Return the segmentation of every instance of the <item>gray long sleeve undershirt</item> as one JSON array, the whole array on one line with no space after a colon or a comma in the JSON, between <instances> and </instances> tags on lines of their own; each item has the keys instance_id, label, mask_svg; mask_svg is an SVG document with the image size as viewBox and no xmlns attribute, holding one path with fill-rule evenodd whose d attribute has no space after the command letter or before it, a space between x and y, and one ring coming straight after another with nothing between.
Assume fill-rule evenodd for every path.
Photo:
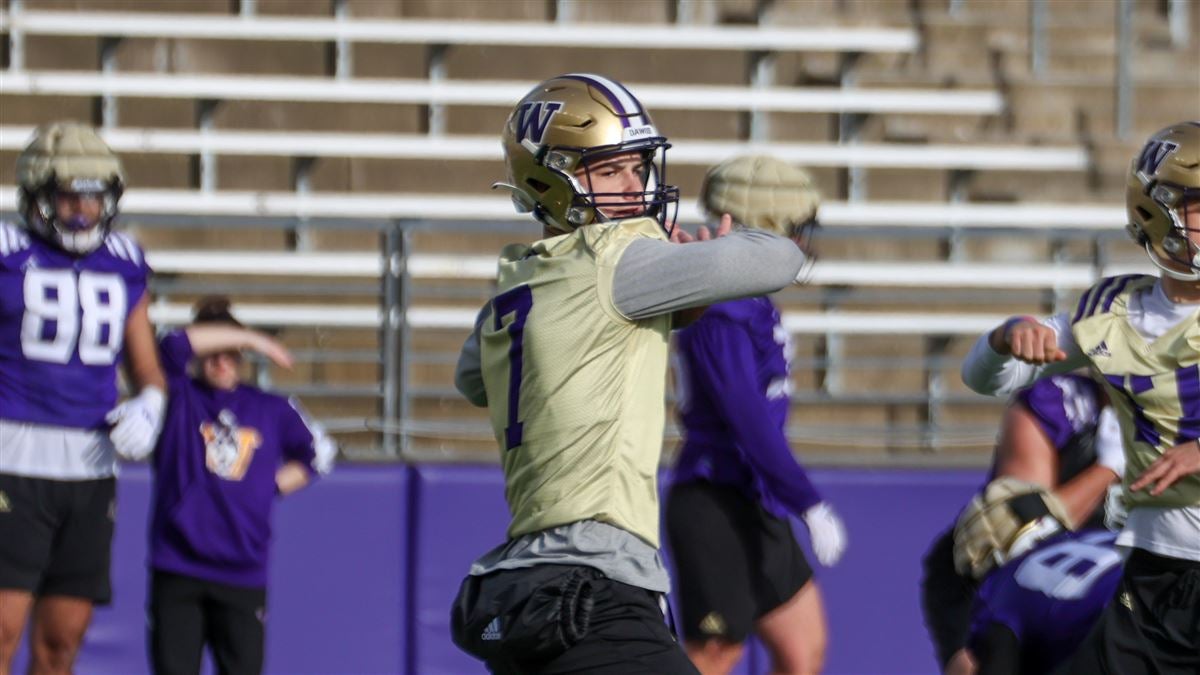
<instances>
[{"instance_id":1,"label":"gray long sleeve undershirt","mask_svg":"<svg viewBox=\"0 0 1200 675\"><path fill-rule=\"evenodd\" d=\"M631 319L642 319L683 309L715 303L736 298L767 294L785 287L793 282L803 266L805 256L791 240L761 230L739 229L721 238L681 245L655 239L640 239L630 244L617 264L613 287L614 303L619 312Z\"/></svg>"},{"instance_id":2,"label":"gray long sleeve undershirt","mask_svg":"<svg viewBox=\"0 0 1200 675\"><path fill-rule=\"evenodd\" d=\"M617 264L613 283L614 306L627 318L637 320L741 297L767 294L785 287L794 281L804 264L805 256L791 240L759 230L741 229L717 239L680 245L655 239L640 239L629 244ZM487 406L487 399L480 370L479 328L490 313L490 303L480 311L473 331L462 347L455 373L455 386L474 406Z\"/></svg>"}]
</instances>

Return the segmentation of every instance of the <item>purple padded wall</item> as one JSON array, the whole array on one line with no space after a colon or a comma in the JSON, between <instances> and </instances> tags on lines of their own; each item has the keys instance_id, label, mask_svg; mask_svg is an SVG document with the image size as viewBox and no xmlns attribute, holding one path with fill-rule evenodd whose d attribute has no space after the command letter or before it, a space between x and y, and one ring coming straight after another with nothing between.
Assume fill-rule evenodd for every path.
<instances>
[{"instance_id":1,"label":"purple padded wall","mask_svg":"<svg viewBox=\"0 0 1200 675\"><path fill-rule=\"evenodd\" d=\"M343 466L311 488L282 500L275 512L275 536L268 604L267 672L294 675L302 673L397 673L402 656L405 625L404 599L407 474L403 467ZM77 673L129 675L148 671L144 642L146 579L146 523L151 490L149 472L145 466L125 466L118 481L118 519L113 545L113 606L98 609L77 662ZM14 672L26 672L24 649L18 656Z\"/></svg>"},{"instance_id":2,"label":"purple padded wall","mask_svg":"<svg viewBox=\"0 0 1200 675\"><path fill-rule=\"evenodd\" d=\"M310 489L282 501L277 510L269 612L267 671L271 673L402 673L406 675L465 675L483 672L482 665L458 651L449 640L448 607L472 559L503 540L507 517L500 470L493 466L345 466ZM982 471L814 470L813 479L846 520L851 546L838 568L817 570L829 614L831 637L826 673L932 673L936 668L919 613L919 562L929 542L940 532L983 479ZM142 467L127 467L119 481L118 525L113 554L114 606L98 611L76 669L82 673L144 673L145 526L150 495L149 473ZM752 649L736 672L742 675L766 672L769 665L761 649ZM799 539L807 548L807 533L798 525ZM26 669L21 655L15 673Z\"/></svg>"}]
</instances>

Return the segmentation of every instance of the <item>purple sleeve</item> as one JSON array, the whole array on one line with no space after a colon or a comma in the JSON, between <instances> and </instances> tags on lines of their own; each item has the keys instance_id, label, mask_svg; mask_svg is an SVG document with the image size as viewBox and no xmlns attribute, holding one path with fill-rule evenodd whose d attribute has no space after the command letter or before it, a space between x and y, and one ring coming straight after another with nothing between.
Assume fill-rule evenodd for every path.
<instances>
[{"instance_id":1,"label":"purple sleeve","mask_svg":"<svg viewBox=\"0 0 1200 675\"><path fill-rule=\"evenodd\" d=\"M713 402L730 430L738 448L772 494L794 513L800 515L822 500L803 468L796 460L778 423L771 416L765 391L755 380L757 370L750 337L742 327L725 321L712 320L699 322L690 328L694 358L692 365L695 385L713 393Z\"/></svg>"},{"instance_id":2,"label":"purple sleeve","mask_svg":"<svg viewBox=\"0 0 1200 675\"><path fill-rule=\"evenodd\" d=\"M1062 450L1074 436L1096 422L1098 412L1094 384L1086 378L1075 376L1054 376L1041 379L1018 393L1017 397L1034 416L1057 450Z\"/></svg>"},{"instance_id":3,"label":"purple sleeve","mask_svg":"<svg viewBox=\"0 0 1200 675\"><path fill-rule=\"evenodd\" d=\"M169 332L159 339L159 352L164 373L169 377L187 376L187 367L194 355L190 342L184 330L175 330Z\"/></svg>"},{"instance_id":4,"label":"purple sleeve","mask_svg":"<svg viewBox=\"0 0 1200 675\"><path fill-rule=\"evenodd\" d=\"M305 465L311 477L317 474L315 466L317 438L310 426L306 415L296 399L279 399L282 410L279 416L281 448L284 461L297 461Z\"/></svg>"},{"instance_id":5,"label":"purple sleeve","mask_svg":"<svg viewBox=\"0 0 1200 675\"><path fill-rule=\"evenodd\" d=\"M130 308L134 307L146 293L149 279L153 272L145 258L144 250L140 246L133 238L127 235L117 237L126 253L126 260L128 260L127 271L123 274Z\"/></svg>"}]
</instances>

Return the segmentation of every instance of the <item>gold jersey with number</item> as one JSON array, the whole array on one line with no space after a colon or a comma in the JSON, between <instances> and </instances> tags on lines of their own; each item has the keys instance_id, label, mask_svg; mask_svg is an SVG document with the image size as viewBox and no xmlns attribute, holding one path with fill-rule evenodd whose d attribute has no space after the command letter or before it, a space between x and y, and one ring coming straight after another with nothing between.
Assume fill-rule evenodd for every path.
<instances>
[{"instance_id":1,"label":"gold jersey with number","mask_svg":"<svg viewBox=\"0 0 1200 675\"><path fill-rule=\"evenodd\" d=\"M659 515L656 484L664 424L664 398L670 316L664 315L636 321L624 317L612 302L615 265L629 244L641 238L667 239L656 220L641 218L587 227L528 245L510 245L501 253L497 293L491 303L491 313L480 328L481 367L492 425L499 445L506 479L506 497L513 518L507 532L510 538L573 522L591 519L613 524L657 547Z\"/></svg>"},{"instance_id":2,"label":"gold jersey with number","mask_svg":"<svg viewBox=\"0 0 1200 675\"><path fill-rule=\"evenodd\" d=\"M1125 487L1169 448L1200 437L1200 316L1194 314L1154 340L1148 342L1129 321L1129 300L1138 292L1150 292L1157 280L1153 276L1129 275L1104 279L1083 295L1072 317L1072 333L1083 354L1088 358L1093 373L1102 383L1120 419L1127 460ZM1156 498L1146 490L1126 494L1132 506L1179 507L1200 505L1200 474L1184 477Z\"/></svg>"}]
</instances>

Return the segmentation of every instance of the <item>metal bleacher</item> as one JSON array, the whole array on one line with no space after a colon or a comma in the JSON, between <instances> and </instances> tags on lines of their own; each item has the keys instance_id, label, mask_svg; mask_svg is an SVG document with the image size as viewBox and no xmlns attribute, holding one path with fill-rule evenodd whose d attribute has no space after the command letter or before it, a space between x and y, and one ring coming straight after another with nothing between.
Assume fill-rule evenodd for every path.
<instances>
[{"instance_id":1,"label":"metal bleacher","mask_svg":"<svg viewBox=\"0 0 1200 675\"><path fill-rule=\"evenodd\" d=\"M36 124L71 115L92 120L125 161L129 188L122 200L123 225L140 237L156 270L152 318L162 326L186 322L191 301L206 293L230 294L241 320L277 333L300 357L292 373L258 364L259 382L296 394L338 434L348 454L360 459L494 459L487 417L458 397L450 385L456 352L494 280L494 253L507 241L533 239L540 230L487 187L503 174L496 135L511 105L533 82L560 71L601 70L630 84L672 139L670 180L684 188L678 221L690 229L703 221L692 201L705 167L739 152L769 152L810 168L823 193L823 255L809 284L778 295L795 348L791 439L810 462L980 464L990 446L1001 403L966 392L957 378L958 363L975 336L1014 312L1055 311L1102 275L1144 269L1143 256L1123 239L1118 175L1133 146L1084 134L1048 133L1031 101L1054 92L1023 73L1003 78L985 61L930 64L927 57L955 39L1023 55L1030 47L972 18L972 2L926 2L923 17L895 10L901 3L667 0L622 4L531 1L434 3L325 0L235 3L219 0L103 4L8 0L0 25L8 47L0 74L0 214L16 210L12 162ZM1138 128L1175 121L1142 110Z\"/></svg>"}]
</instances>

